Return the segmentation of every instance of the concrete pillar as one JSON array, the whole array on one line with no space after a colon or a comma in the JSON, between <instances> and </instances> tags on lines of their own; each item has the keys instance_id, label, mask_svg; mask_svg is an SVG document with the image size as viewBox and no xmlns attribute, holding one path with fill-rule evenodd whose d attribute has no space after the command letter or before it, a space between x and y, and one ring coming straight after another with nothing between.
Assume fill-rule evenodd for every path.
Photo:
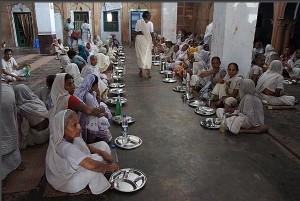
<instances>
[{"instance_id":1,"label":"concrete pillar","mask_svg":"<svg viewBox=\"0 0 300 201\"><path fill-rule=\"evenodd\" d=\"M251 61L256 22L258 10L258 3L214 3L213 27L213 31L211 53L211 58L215 56L220 57L222 63L221 66L227 69L228 63L234 62L238 64L239 68L239 72L242 76L247 77L248 72L251 65Z\"/></svg>"},{"instance_id":2,"label":"concrete pillar","mask_svg":"<svg viewBox=\"0 0 300 201\"><path fill-rule=\"evenodd\" d=\"M276 40L275 44L273 46L276 52L281 52L282 50L282 44L284 33L285 28L286 26L282 19L278 20L280 21L277 25L277 29Z\"/></svg>"},{"instance_id":3,"label":"concrete pillar","mask_svg":"<svg viewBox=\"0 0 300 201\"><path fill-rule=\"evenodd\" d=\"M162 32L161 33L165 38L170 40L174 43L176 43L177 22L177 2L173 3L169 2L171 3L162 3L161 22L161 28Z\"/></svg>"},{"instance_id":4,"label":"concrete pillar","mask_svg":"<svg viewBox=\"0 0 300 201\"><path fill-rule=\"evenodd\" d=\"M35 11L37 23L38 31L38 35L40 47L40 53L43 54L47 54L51 53L49 48L53 42L53 39L57 38L56 37L55 27L54 10L53 3L47 2L43 2L37 3L36 1L35 6Z\"/></svg>"}]
</instances>

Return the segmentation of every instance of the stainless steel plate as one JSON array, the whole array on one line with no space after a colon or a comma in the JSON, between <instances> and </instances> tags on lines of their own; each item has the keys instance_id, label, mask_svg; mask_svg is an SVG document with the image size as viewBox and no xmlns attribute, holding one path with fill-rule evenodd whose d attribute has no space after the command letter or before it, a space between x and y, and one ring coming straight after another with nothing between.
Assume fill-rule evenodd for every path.
<instances>
[{"instance_id":1,"label":"stainless steel plate","mask_svg":"<svg viewBox=\"0 0 300 201\"><path fill-rule=\"evenodd\" d=\"M124 59L120 59L121 62L125 62L125 60Z\"/></svg>"},{"instance_id":2,"label":"stainless steel plate","mask_svg":"<svg viewBox=\"0 0 300 201\"><path fill-rule=\"evenodd\" d=\"M118 62L113 62L113 65L118 65Z\"/></svg>"},{"instance_id":3,"label":"stainless steel plate","mask_svg":"<svg viewBox=\"0 0 300 201\"><path fill-rule=\"evenodd\" d=\"M189 101L188 105L192 107L195 107L206 106L206 103L204 101L196 100L192 100L190 101Z\"/></svg>"},{"instance_id":4,"label":"stainless steel plate","mask_svg":"<svg viewBox=\"0 0 300 201\"><path fill-rule=\"evenodd\" d=\"M120 94L125 93L125 90L122 88L113 88L109 90L109 93L116 94Z\"/></svg>"},{"instance_id":5,"label":"stainless steel plate","mask_svg":"<svg viewBox=\"0 0 300 201\"><path fill-rule=\"evenodd\" d=\"M126 85L123 83L112 83L108 86L111 88L122 88Z\"/></svg>"},{"instance_id":6,"label":"stainless steel plate","mask_svg":"<svg viewBox=\"0 0 300 201\"><path fill-rule=\"evenodd\" d=\"M173 71L169 70L165 70L164 73L165 74L173 74Z\"/></svg>"},{"instance_id":7,"label":"stainless steel plate","mask_svg":"<svg viewBox=\"0 0 300 201\"><path fill-rule=\"evenodd\" d=\"M120 52L117 54L121 56L125 54L125 53L120 51Z\"/></svg>"},{"instance_id":8,"label":"stainless steel plate","mask_svg":"<svg viewBox=\"0 0 300 201\"><path fill-rule=\"evenodd\" d=\"M113 75L113 79L116 80L122 80L124 78L123 74L119 75Z\"/></svg>"},{"instance_id":9,"label":"stainless steel plate","mask_svg":"<svg viewBox=\"0 0 300 201\"><path fill-rule=\"evenodd\" d=\"M173 83L177 82L177 80L173 78L165 78L161 81L168 83Z\"/></svg>"},{"instance_id":10,"label":"stainless steel plate","mask_svg":"<svg viewBox=\"0 0 300 201\"><path fill-rule=\"evenodd\" d=\"M200 121L200 125L206 128L213 129L219 129L220 127L220 120L217 118L207 118L204 120Z\"/></svg>"},{"instance_id":11,"label":"stainless steel plate","mask_svg":"<svg viewBox=\"0 0 300 201\"><path fill-rule=\"evenodd\" d=\"M125 59L125 56L119 56L120 59Z\"/></svg>"},{"instance_id":12,"label":"stainless steel plate","mask_svg":"<svg viewBox=\"0 0 300 201\"><path fill-rule=\"evenodd\" d=\"M114 97L107 99L107 103L114 104L116 104L118 97ZM127 102L126 98L122 97L121 98L121 103L123 104Z\"/></svg>"},{"instance_id":13,"label":"stainless steel plate","mask_svg":"<svg viewBox=\"0 0 300 201\"><path fill-rule=\"evenodd\" d=\"M178 92L185 92L186 90L186 86L177 86L173 88L173 91Z\"/></svg>"},{"instance_id":14,"label":"stainless steel plate","mask_svg":"<svg viewBox=\"0 0 300 201\"><path fill-rule=\"evenodd\" d=\"M116 116L112 117L112 120L116 123L121 124L123 120L123 116L121 115ZM136 122L135 121L135 119L129 116L126 116L126 121L127 119L128 124Z\"/></svg>"},{"instance_id":15,"label":"stainless steel plate","mask_svg":"<svg viewBox=\"0 0 300 201\"><path fill-rule=\"evenodd\" d=\"M119 67L114 67L115 70L124 70L124 67L121 67L117 66Z\"/></svg>"},{"instance_id":16,"label":"stainless steel plate","mask_svg":"<svg viewBox=\"0 0 300 201\"><path fill-rule=\"evenodd\" d=\"M138 137L133 135L127 135L128 139L127 141L125 140L123 136L120 136L115 139L115 144L119 147L125 149L134 149L138 147L142 144L142 140Z\"/></svg>"},{"instance_id":17,"label":"stainless steel plate","mask_svg":"<svg viewBox=\"0 0 300 201\"><path fill-rule=\"evenodd\" d=\"M114 189L115 189L122 192L132 192L136 191L140 189L146 184L147 178L145 174L141 171L136 169L131 168L127 168L125 169L121 169L118 171L112 174L109 180L109 182L114 183Z\"/></svg>"},{"instance_id":18,"label":"stainless steel plate","mask_svg":"<svg viewBox=\"0 0 300 201\"><path fill-rule=\"evenodd\" d=\"M207 116L215 114L215 110L211 108L205 106L201 106L197 108L195 108L195 113L198 113L196 114Z\"/></svg>"},{"instance_id":19,"label":"stainless steel plate","mask_svg":"<svg viewBox=\"0 0 300 201\"><path fill-rule=\"evenodd\" d=\"M158 62L153 62L154 67L155 66L159 66L161 64Z\"/></svg>"}]
</instances>

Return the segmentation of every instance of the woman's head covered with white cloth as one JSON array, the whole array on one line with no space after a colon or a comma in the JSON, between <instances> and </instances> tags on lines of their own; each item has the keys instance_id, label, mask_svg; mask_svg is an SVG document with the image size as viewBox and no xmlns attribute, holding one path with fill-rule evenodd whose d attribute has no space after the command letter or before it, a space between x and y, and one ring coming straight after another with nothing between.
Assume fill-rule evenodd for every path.
<instances>
[{"instance_id":1,"label":"woman's head covered with white cloth","mask_svg":"<svg viewBox=\"0 0 300 201\"><path fill-rule=\"evenodd\" d=\"M115 171L119 169L118 165L112 162L109 146L104 142L100 142L89 145L86 144L80 136L80 132L81 130L77 113L69 109L61 111L55 115L53 121L51 122L50 135L50 139L46 157L46 177L48 182L57 190L69 193L76 193L83 189L88 185L93 194L101 194L112 186L107 180L103 174L107 171ZM91 154L91 150L93 150L93 154Z\"/></svg>"}]
</instances>

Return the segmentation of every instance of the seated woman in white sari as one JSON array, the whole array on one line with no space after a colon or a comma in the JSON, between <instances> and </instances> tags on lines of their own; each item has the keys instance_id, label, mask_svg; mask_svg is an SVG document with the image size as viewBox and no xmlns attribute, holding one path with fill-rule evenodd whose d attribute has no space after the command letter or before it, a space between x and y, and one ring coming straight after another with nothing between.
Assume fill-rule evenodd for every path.
<instances>
[{"instance_id":1,"label":"seated woman in white sari","mask_svg":"<svg viewBox=\"0 0 300 201\"><path fill-rule=\"evenodd\" d=\"M75 111L78 112L82 112L89 115L94 116L100 117L105 116L105 109L102 107L99 108L93 107L88 106L75 96L73 95L75 90L75 87L73 77L69 74L63 73L59 73L56 77L53 84L51 91L51 98L53 102L53 106L49 111L49 116L50 124L53 119L54 115L61 111L66 109L70 109ZM84 140L86 140L86 136L82 136Z\"/></svg>"},{"instance_id":2,"label":"seated woman in white sari","mask_svg":"<svg viewBox=\"0 0 300 201\"><path fill-rule=\"evenodd\" d=\"M82 190L88 186L93 194L100 194L111 188L112 184L110 184L104 175L107 172L113 172L119 169L118 165L112 162L111 151L107 143L103 142L98 142L90 145L86 144L80 136L80 129L79 119L75 112L71 110L64 110L56 114L51 124L50 132L51 131L49 144L46 156L46 176L47 180L56 190L68 193L76 193Z\"/></svg>"},{"instance_id":3,"label":"seated woman in white sari","mask_svg":"<svg viewBox=\"0 0 300 201\"><path fill-rule=\"evenodd\" d=\"M265 103L269 105L285 105L290 106L294 105L295 101L295 97L294 96L290 96L284 95L284 88L283 83L284 79L282 75L282 65L281 61L277 60L275 60L270 63L271 64L266 72L262 74L258 80L256 88L257 89L258 97Z\"/></svg>"},{"instance_id":4,"label":"seated woman in white sari","mask_svg":"<svg viewBox=\"0 0 300 201\"><path fill-rule=\"evenodd\" d=\"M242 77L242 76L238 74L239 69L237 64L235 63L229 63L228 66L227 71L227 75L224 77L223 82L219 83L216 84L212 92L213 100L214 100L213 105L216 107L228 107L232 108L237 107L238 103L237 99L238 97L238 92L239 82L241 81Z\"/></svg>"},{"instance_id":5,"label":"seated woman in white sari","mask_svg":"<svg viewBox=\"0 0 300 201\"><path fill-rule=\"evenodd\" d=\"M289 61L288 59L288 62L285 62L284 65L286 66L287 72L288 72L290 77L293 79L295 79L300 80L300 49L297 49Z\"/></svg>"},{"instance_id":6,"label":"seated woman in white sari","mask_svg":"<svg viewBox=\"0 0 300 201\"><path fill-rule=\"evenodd\" d=\"M265 56L262 54L258 53L257 55L256 53L254 60L253 59L252 64L250 68L248 78L254 81L255 85L257 84L257 81L261 75L262 75L265 61Z\"/></svg>"},{"instance_id":7,"label":"seated woman in white sari","mask_svg":"<svg viewBox=\"0 0 300 201\"><path fill-rule=\"evenodd\" d=\"M0 137L1 143L0 149L1 153L1 172L0 172L2 183L2 189L5 184L5 179L9 173L16 169L19 170L24 170L25 168L24 164L21 159L21 156L19 148L18 137L17 114L16 102L15 98L15 94L12 86L7 83L3 77L1 80L1 105L0 105L2 116L0 119L0 123L1 133ZM5 119L4 117L5 114Z\"/></svg>"},{"instance_id":8,"label":"seated woman in white sari","mask_svg":"<svg viewBox=\"0 0 300 201\"><path fill-rule=\"evenodd\" d=\"M262 133L267 131L268 129L266 125L264 125L264 116L263 105L260 99L256 96L256 92L255 85L253 81L249 79L242 79L240 83L239 92L239 97L241 100L239 104L238 108L218 108L216 112L219 119L223 118L224 112L228 114L226 119L228 130L235 134L238 134L243 132L250 133Z\"/></svg>"},{"instance_id":9,"label":"seated woman in white sari","mask_svg":"<svg viewBox=\"0 0 300 201\"><path fill-rule=\"evenodd\" d=\"M21 115L20 129L19 133L20 137L20 149L24 149L28 146L32 146L35 144L42 144L47 142L49 138L49 126L48 111L43 101L40 100L25 84L19 84L14 87L14 89L18 111L18 115Z\"/></svg>"},{"instance_id":10,"label":"seated woman in white sari","mask_svg":"<svg viewBox=\"0 0 300 201\"><path fill-rule=\"evenodd\" d=\"M81 77L81 74L78 67L75 63L72 63L68 64L65 68L65 73L66 73L70 74L73 78L74 79L75 89L79 87L80 86L84 79L85 78Z\"/></svg>"},{"instance_id":11,"label":"seated woman in white sari","mask_svg":"<svg viewBox=\"0 0 300 201\"><path fill-rule=\"evenodd\" d=\"M48 75L46 78L46 86L43 86L39 88L35 91L34 90L34 94L36 94L40 100L42 100L46 106L47 110L48 110L53 107L53 104L51 98L51 89L56 76L56 74L52 74L54 75Z\"/></svg>"},{"instance_id":12,"label":"seated woman in white sari","mask_svg":"<svg viewBox=\"0 0 300 201\"><path fill-rule=\"evenodd\" d=\"M98 53L94 55L97 57L97 63L96 67L100 73L102 73L106 71L106 69L107 71L111 63L111 61L109 57L109 56L106 55L102 53Z\"/></svg>"},{"instance_id":13,"label":"seated woman in white sari","mask_svg":"<svg viewBox=\"0 0 300 201\"><path fill-rule=\"evenodd\" d=\"M109 129L110 125L108 119L112 119L112 115L106 104L97 100L96 95L101 96L98 87L98 76L91 74L85 77L83 82L80 87L76 89L74 94L87 105L91 107L97 107L101 106L105 108L105 116L101 117L100 118L84 114L85 113L80 113L80 121L82 129L82 135L87 136L87 143L91 143L93 142L102 140L108 142L112 139L112 136Z\"/></svg>"},{"instance_id":14,"label":"seated woman in white sari","mask_svg":"<svg viewBox=\"0 0 300 201\"><path fill-rule=\"evenodd\" d=\"M275 50L273 46L271 44L267 44L265 50L265 57L266 55L265 62L267 66L268 64L268 67L273 60L277 60L279 59L279 55L278 54Z\"/></svg>"}]
</instances>

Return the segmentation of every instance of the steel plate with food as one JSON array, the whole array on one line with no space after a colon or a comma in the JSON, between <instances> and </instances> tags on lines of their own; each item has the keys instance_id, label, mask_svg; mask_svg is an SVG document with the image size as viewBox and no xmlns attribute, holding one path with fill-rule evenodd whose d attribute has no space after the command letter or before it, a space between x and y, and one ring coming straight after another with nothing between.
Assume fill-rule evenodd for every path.
<instances>
[{"instance_id":1,"label":"steel plate with food","mask_svg":"<svg viewBox=\"0 0 300 201\"><path fill-rule=\"evenodd\" d=\"M122 192L132 192L136 191L140 189L146 184L147 178L145 174L141 171L136 169L130 168L124 168L126 169L121 169L118 171L113 173L110 178L109 181L109 182L113 183L113 185L114 189L115 189Z\"/></svg>"},{"instance_id":2,"label":"steel plate with food","mask_svg":"<svg viewBox=\"0 0 300 201\"><path fill-rule=\"evenodd\" d=\"M112 121L116 123L121 124L123 120L123 116L122 115L119 115L112 117ZM126 116L126 119L128 124L136 122L135 121L135 119L129 116Z\"/></svg>"},{"instance_id":3,"label":"steel plate with food","mask_svg":"<svg viewBox=\"0 0 300 201\"><path fill-rule=\"evenodd\" d=\"M185 92L186 90L186 86L175 86L177 87L173 87L173 91L178 92Z\"/></svg>"},{"instance_id":4,"label":"steel plate with food","mask_svg":"<svg viewBox=\"0 0 300 201\"><path fill-rule=\"evenodd\" d=\"M204 101L198 100L190 100L188 104L189 106L194 107L206 106L206 103Z\"/></svg>"},{"instance_id":5,"label":"steel plate with food","mask_svg":"<svg viewBox=\"0 0 300 201\"><path fill-rule=\"evenodd\" d=\"M114 97L107 99L107 103L114 104L116 104L118 97ZM121 103L123 104L127 102L127 99L123 97L119 97L121 98Z\"/></svg>"},{"instance_id":6,"label":"steel plate with food","mask_svg":"<svg viewBox=\"0 0 300 201\"><path fill-rule=\"evenodd\" d=\"M108 86L111 88L121 88L125 87L125 84L123 83L112 83Z\"/></svg>"},{"instance_id":7,"label":"steel plate with food","mask_svg":"<svg viewBox=\"0 0 300 201\"><path fill-rule=\"evenodd\" d=\"M195 113L198 113L196 114L207 116L215 114L215 110L212 108L204 106L201 106L194 109Z\"/></svg>"},{"instance_id":8,"label":"steel plate with food","mask_svg":"<svg viewBox=\"0 0 300 201\"><path fill-rule=\"evenodd\" d=\"M162 81L166 83L173 83L177 82L177 80L173 78L164 78Z\"/></svg>"},{"instance_id":9,"label":"steel plate with food","mask_svg":"<svg viewBox=\"0 0 300 201\"><path fill-rule=\"evenodd\" d=\"M125 90L122 88L113 88L109 90L109 93L116 94L120 94L125 93Z\"/></svg>"},{"instance_id":10,"label":"steel plate with food","mask_svg":"<svg viewBox=\"0 0 300 201\"><path fill-rule=\"evenodd\" d=\"M133 135L127 135L127 138L126 138L122 136L117 137L115 140L115 144L119 147L125 149L134 149L138 147L142 144L142 142L141 138L138 137Z\"/></svg>"},{"instance_id":11,"label":"steel plate with food","mask_svg":"<svg viewBox=\"0 0 300 201\"><path fill-rule=\"evenodd\" d=\"M217 118L207 118L204 120L200 121L200 125L206 128L211 129L219 129L220 127L220 120Z\"/></svg>"}]
</instances>

